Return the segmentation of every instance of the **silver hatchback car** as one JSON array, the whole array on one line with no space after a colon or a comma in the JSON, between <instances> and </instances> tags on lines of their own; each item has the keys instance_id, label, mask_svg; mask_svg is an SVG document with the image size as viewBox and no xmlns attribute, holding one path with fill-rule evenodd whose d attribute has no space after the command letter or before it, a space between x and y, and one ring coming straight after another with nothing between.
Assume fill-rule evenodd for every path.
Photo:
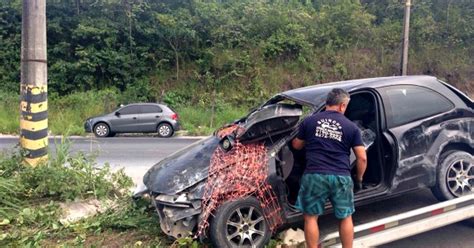
<instances>
[{"instance_id":1,"label":"silver hatchback car","mask_svg":"<svg viewBox=\"0 0 474 248\"><path fill-rule=\"evenodd\" d=\"M153 103L136 103L124 106L111 113L96 117L88 118L85 123L84 126L86 132L93 132L98 137L111 137L118 133L150 133L157 132L158 136L163 137L171 137L180 127L178 120L178 114L166 105Z\"/></svg>"}]
</instances>

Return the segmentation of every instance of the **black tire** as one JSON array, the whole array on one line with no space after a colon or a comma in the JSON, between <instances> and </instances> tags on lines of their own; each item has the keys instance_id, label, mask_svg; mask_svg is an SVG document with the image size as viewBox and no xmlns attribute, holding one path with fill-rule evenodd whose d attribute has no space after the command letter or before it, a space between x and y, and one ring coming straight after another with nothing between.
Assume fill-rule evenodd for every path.
<instances>
[{"instance_id":1,"label":"black tire","mask_svg":"<svg viewBox=\"0 0 474 248\"><path fill-rule=\"evenodd\" d=\"M471 219L464 220L461 222L462 224L469 227L474 228L474 218L469 218Z\"/></svg>"},{"instance_id":2,"label":"black tire","mask_svg":"<svg viewBox=\"0 0 474 248\"><path fill-rule=\"evenodd\" d=\"M433 194L438 200L443 201L460 197L471 193L474 186L474 159L472 155L466 152L460 151L450 151L450 152L443 154L438 165L436 175L436 184L432 189Z\"/></svg>"},{"instance_id":3,"label":"black tire","mask_svg":"<svg viewBox=\"0 0 474 248\"><path fill-rule=\"evenodd\" d=\"M249 197L234 201L229 201L220 206L211 220L210 227L210 237L212 242L215 247L252 247L250 239L254 240L255 247L264 247L268 242L271 236L271 232L265 219L264 218L263 211L257 199L253 197ZM250 218L247 217L250 213Z\"/></svg>"},{"instance_id":4,"label":"black tire","mask_svg":"<svg viewBox=\"0 0 474 248\"><path fill-rule=\"evenodd\" d=\"M157 132L159 137L163 137L165 138L170 137L174 134L174 130L172 126L170 124L166 123L160 123L157 128Z\"/></svg>"},{"instance_id":5,"label":"black tire","mask_svg":"<svg viewBox=\"0 0 474 248\"><path fill-rule=\"evenodd\" d=\"M110 134L110 130L109 126L105 123L99 123L95 125L93 130L96 137L101 137L99 138L108 137Z\"/></svg>"}]
</instances>

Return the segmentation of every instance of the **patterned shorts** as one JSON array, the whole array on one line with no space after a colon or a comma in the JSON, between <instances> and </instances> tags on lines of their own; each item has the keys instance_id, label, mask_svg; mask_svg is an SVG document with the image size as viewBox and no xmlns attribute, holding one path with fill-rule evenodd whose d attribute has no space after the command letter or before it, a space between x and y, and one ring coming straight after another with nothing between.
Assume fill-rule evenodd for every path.
<instances>
[{"instance_id":1,"label":"patterned shorts","mask_svg":"<svg viewBox=\"0 0 474 248\"><path fill-rule=\"evenodd\" d=\"M324 208L325 202L329 199L333 207L336 218L343 219L350 216L355 212L353 200L354 199L353 190L353 182L350 176L326 175L313 173L311 174L304 174L301 180L301 185L296 204L296 208L308 215L322 215L324 212Z\"/></svg>"}]
</instances>

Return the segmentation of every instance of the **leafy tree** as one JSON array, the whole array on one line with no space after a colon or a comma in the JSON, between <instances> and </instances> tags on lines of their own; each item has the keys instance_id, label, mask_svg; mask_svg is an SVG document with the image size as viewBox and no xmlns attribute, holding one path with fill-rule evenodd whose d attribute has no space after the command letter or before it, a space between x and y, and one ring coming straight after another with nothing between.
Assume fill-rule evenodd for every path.
<instances>
[{"instance_id":1,"label":"leafy tree","mask_svg":"<svg viewBox=\"0 0 474 248\"><path fill-rule=\"evenodd\" d=\"M184 9L178 9L172 14L163 14L159 13L155 15L160 25L160 30L161 38L166 41L169 46L174 52L174 56L176 72L176 80L179 80L180 58L180 53L185 47L190 45L195 37L196 33L192 27L193 25L193 19L191 15L188 10Z\"/></svg>"},{"instance_id":2,"label":"leafy tree","mask_svg":"<svg viewBox=\"0 0 474 248\"><path fill-rule=\"evenodd\" d=\"M282 89L354 77L366 77L398 74L403 14L403 0L258 0L52 0L48 0L47 7L48 57L50 93L60 95L89 90L116 89L133 99L163 99L169 94L194 102L208 100L210 91L239 102L255 101L256 94L246 91L272 92ZM413 2L410 39L412 73L433 73L452 82L463 82L467 90L472 81L474 59L469 55L474 53L474 0L426 0ZM21 18L21 0L2 0L0 6L0 90L17 92L20 74Z\"/></svg>"},{"instance_id":3,"label":"leafy tree","mask_svg":"<svg viewBox=\"0 0 474 248\"><path fill-rule=\"evenodd\" d=\"M0 4L0 77L0 89L8 91L17 91L20 78L20 73L19 69L20 59L21 35L21 27L19 24L21 19L21 15L19 11L18 1L7 1Z\"/></svg>"}]
</instances>

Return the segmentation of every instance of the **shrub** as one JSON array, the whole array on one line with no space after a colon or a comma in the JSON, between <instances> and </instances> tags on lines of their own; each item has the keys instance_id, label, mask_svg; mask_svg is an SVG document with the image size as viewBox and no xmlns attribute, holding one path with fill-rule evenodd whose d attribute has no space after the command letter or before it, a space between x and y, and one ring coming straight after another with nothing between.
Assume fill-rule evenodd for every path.
<instances>
[{"instance_id":1,"label":"shrub","mask_svg":"<svg viewBox=\"0 0 474 248\"><path fill-rule=\"evenodd\" d=\"M133 228L156 232L157 225L150 225L153 220L145 207L131 201L128 190L132 183L131 179L123 174L122 170L112 173L108 166L98 168L93 158L80 153L72 156L69 149L71 143L65 138L57 147L55 155L50 157L49 162L34 167L23 165L21 151L0 154L0 247L26 247L47 246L43 243L49 239L56 240L67 237L83 237L83 235L100 232L104 229L121 230ZM72 200L83 199L91 197L101 199L118 199L116 208L110 209L97 217L92 217L71 226L63 226L59 221L61 210L58 203ZM81 244L80 240L73 239L73 245Z\"/></svg>"},{"instance_id":2,"label":"shrub","mask_svg":"<svg viewBox=\"0 0 474 248\"><path fill-rule=\"evenodd\" d=\"M109 166L99 167L95 164L93 157L84 155L83 153L71 156L69 150L70 142L65 138L57 145L56 156L50 156L50 162L33 167L23 165L22 161L21 154L18 152L0 157L0 177L6 186L16 184L15 188L5 187L1 187L0 194L7 195L12 195L11 189L13 189L20 200L29 201L39 199L72 200L78 198L85 198L89 197L102 198L115 195L120 194L119 190L129 188L132 184L131 179L125 176L122 170L112 173Z\"/></svg>"}]
</instances>

